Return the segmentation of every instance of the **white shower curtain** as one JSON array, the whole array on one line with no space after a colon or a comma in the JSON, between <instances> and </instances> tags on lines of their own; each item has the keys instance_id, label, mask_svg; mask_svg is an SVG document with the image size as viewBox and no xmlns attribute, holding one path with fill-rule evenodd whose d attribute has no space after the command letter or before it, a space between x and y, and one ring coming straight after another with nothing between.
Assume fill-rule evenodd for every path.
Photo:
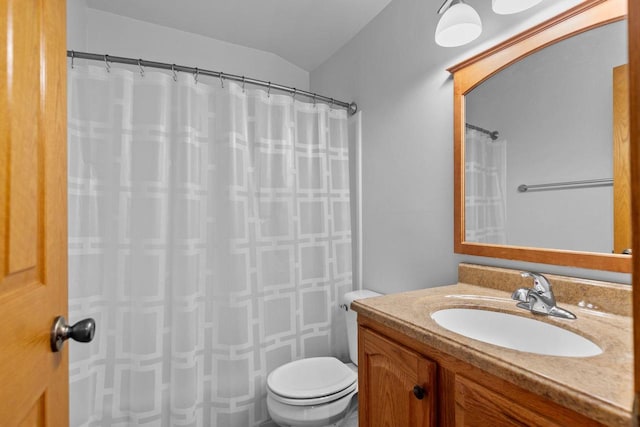
<instances>
[{"instance_id":1,"label":"white shower curtain","mask_svg":"<svg viewBox=\"0 0 640 427\"><path fill-rule=\"evenodd\" d=\"M172 75L147 69L144 75L134 70L77 65L69 71L69 273L70 321L93 316L97 322L96 340L88 345L71 343L70 354L71 426L256 426L268 419L265 401L267 373L283 363L303 357L333 355L343 359L348 355L339 304L341 296L352 287L347 115L344 110L293 100L291 96L272 94L226 82L180 74L175 82Z\"/></svg>"},{"instance_id":2,"label":"white shower curtain","mask_svg":"<svg viewBox=\"0 0 640 427\"><path fill-rule=\"evenodd\" d=\"M465 222L466 240L472 242L507 244L506 221L506 203L507 199L506 190L506 164L507 146L505 140L493 140L485 133L474 129L466 128L465 141Z\"/></svg>"}]
</instances>

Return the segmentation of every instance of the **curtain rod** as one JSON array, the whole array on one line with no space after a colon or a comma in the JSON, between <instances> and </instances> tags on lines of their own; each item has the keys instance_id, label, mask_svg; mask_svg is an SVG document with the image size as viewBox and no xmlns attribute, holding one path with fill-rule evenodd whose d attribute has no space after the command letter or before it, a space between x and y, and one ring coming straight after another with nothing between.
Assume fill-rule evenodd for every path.
<instances>
[{"instance_id":1,"label":"curtain rod","mask_svg":"<svg viewBox=\"0 0 640 427\"><path fill-rule=\"evenodd\" d=\"M493 140L497 140L499 136L499 132L497 131L490 131L478 126L473 125L468 123L465 124L466 127L486 134Z\"/></svg>"},{"instance_id":2,"label":"curtain rod","mask_svg":"<svg viewBox=\"0 0 640 427\"><path fill-rule=\"evenodd\" d=\"M100 61L104 61L107 67L109 63L117 63L169 70L175 72L183 72L195 75L204 75L253 85L286 92L294 96L299 95L313 99L314 101L322 101L332 106L339 106L345 108L351 115L357 113L357 104L353 102L345 102L314 93L294 88L257 79L232 74L186 66L152 61L146 60L83 52L68 50L67 57L74 59L84 59Z\"/></svg>"}]
</instances>

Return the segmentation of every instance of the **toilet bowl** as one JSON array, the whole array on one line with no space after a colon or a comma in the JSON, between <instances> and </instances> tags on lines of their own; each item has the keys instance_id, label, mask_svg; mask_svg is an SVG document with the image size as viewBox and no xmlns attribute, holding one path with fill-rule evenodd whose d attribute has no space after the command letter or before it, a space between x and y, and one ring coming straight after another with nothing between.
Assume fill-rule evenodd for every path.
<instances>
[{"instance_id":1,"label":"toilet bowl","mask_svg":"<svg viewBox=\"0 0 640 427\"><path fill-rule=\"evenodd\" d=\"M284 365L276 369L269 375L267 389L267 404L272 420L281 426L294 426L317 427L329 425L341 419L348 410L351 399L357 392L357 367L352 364L346 364L333 357L318 357L298 360Z\"/></svg>"},{"instance_id":2,"label":"toilet bowl","mask_svg":"<svg viewBox=\"0 0 640 427\"><path fill-rule=\"evenodd\" d=\"M345 293L342 306L347 312L346 318L350 357L353 363L345 363L333 357L318 357L302 359L287 363L273 370L267 378L267 409L273 421L283 427L319 427L330 426L339 421L349 412L350 405L358 390L357 369L357 314L350 309L350 305L354 300L381 295L367 290Z\"/></svg>"}]
</instances>

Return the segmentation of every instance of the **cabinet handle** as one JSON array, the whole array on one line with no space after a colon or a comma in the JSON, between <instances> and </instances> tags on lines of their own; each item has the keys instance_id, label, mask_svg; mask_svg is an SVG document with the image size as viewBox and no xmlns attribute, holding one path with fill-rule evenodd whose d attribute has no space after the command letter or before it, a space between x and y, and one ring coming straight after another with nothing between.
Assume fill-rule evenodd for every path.
<instances>
[{"instance_id":1,"label":"cabinet handle","mask_svg":"<svg viewBox=\"0 0 640 427\"><path fill-rule=\"evenodd\" d=\"M418 400L422 400L425 396L426 393L424 388L418 385L415 385L413 389L413 393L414 395Z\"/></svg>"}]
</instances>

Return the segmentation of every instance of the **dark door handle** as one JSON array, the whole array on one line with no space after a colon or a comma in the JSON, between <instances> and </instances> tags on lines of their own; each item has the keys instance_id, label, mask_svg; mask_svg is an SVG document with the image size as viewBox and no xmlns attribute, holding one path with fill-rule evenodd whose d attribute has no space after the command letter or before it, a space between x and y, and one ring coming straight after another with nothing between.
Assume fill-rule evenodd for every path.
<instances>
[{"instance_id":1,"label":"dark door handle","mask_svg":"<svg viewBox=\"0 0 640 427\"><path fill-rule=\"evenodd\" d=\"M422 387L418 385L415 385L413 389L413 393L415 397L419 400L422 400L425 396L425 389Z\"/></svg>"},{"instance_id":2,"label":"dark door handle","mask_svg":"<svg viewBox=\"0 0 640 427\"><path fill-rule=\"evenodd\" d=\"M51 332L50 338L51 348L53 352L60 352L65 341L70 338L79 342L91 342L95 333L95 320L91 318L84 319L71 326L67 325L64 316L58 316L54 321Z\"/></svg>"}]
</instances>

